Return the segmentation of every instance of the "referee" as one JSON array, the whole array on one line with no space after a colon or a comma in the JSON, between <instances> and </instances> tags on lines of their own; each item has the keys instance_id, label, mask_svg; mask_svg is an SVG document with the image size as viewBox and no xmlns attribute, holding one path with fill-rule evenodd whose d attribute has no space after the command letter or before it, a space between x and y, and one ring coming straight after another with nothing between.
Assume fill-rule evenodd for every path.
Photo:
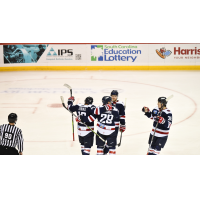
<instances>
[{"instance_id":1,"label":"referee","mask_svg":"<svg viewBox=\"0 0 200 200\"><path fill-rule=\"evenodd\" d=\"M21 129L15 126L17 120L17 116L15 113L11 113L10 115L9 113L8 120L9 124L4 124L0 126L0 155L22 155L23 149L23 138ZM18 146L18 150L14 147Z\"/></svg>"}]
</instances>

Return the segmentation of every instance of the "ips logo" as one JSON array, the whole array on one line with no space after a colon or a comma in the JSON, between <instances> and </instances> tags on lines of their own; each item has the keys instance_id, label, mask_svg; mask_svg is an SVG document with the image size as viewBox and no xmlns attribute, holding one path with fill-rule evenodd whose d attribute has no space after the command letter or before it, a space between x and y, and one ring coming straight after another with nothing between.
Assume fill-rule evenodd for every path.
<instances>
[{"instance_id":1,"label":"ips logo","mask_svg":"<svg viewBox=\"0 0 200 200\"><path fill-rule=\"evenodd\" d=\"M91 45L91 61L103 61L103 45Z\"/></svg>"},{"instance_id":2,"label":"ips logo","mask_svg":"<svg viewBox=\"0 0 200 200\"><path fill-rule=\"evenodd\" d=\"M69 57L73 57L73 50L71 49L60 49L56 50L59 52L57 54L56 51L52 48L51 48L47 55L48 56L62 56Z\"/></svg>"},{"instance_id":3,"label":"ips logo","mask_svg":"<svg viewBox=\"0 0 200 200\"><path fill-rule=\"evenodd\" d=\"M172 52L170 50L166 50L164 47L159 50L157 48L156 52L158 55L160 57L164 59L168 56L170 56Z\"/></svg>"},{"instance_id":4,"label":"ips logo","mask_svg":"<svg viewBox=\"0 0 200 200\"><path fill-rule=\"evenodd\" d=\"M51 48L47 55L48 56L57 56L57 54L53 48Z\"/></svg>"}]
</instances>

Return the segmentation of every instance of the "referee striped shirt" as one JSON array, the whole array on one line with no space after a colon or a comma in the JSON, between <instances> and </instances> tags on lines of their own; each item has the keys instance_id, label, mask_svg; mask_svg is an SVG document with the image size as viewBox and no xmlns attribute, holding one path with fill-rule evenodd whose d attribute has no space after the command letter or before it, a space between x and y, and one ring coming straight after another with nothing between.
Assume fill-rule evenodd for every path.
<instances>
[{"instance_id":1,"label":"referee striped shirt","mask_svg":"<svg viewBox=\"0 0 200 200\"><path fill-rule=\"evenodd\" d=\"M21 129L20 129L14 125L6 124L4 124L0 126L0 145L10 147L16 148L17 145L19 152L23 152L23 138Z\"/></svg>"}]
</instances>

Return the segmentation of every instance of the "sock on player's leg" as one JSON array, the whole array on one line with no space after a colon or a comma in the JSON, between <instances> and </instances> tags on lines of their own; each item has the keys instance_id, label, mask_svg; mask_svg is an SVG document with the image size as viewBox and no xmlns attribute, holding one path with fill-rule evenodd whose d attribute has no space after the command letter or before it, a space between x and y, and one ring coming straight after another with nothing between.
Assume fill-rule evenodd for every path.
<instances>
[{"instance_id":1,"label":"sock on player's leg","mask_svg":"<svg viewBox=\"0 0 200 200\"><path fill-rule=\"evenodd\" d=\"M97 155L103 155L103 147L98 147L97 145Z\"/></svg>"},{"instance_id":2,"label":"sock on player's leg","mask_svg":"<svg viewBox=\"0 0 200 200\"><path fill-rule=\"evenodd\" d=\"M91 148L84 148L83 155L90 155Z\"/></svg>"},{"instance_id":3,"label":"sock on player's leg","mask_svg":"<svg viewBox=\"0 0 200 200\"><path fill-rule=\"evenodd\" d=\"M149 155L159 155L160 154L160 150L158 150L150 148L148 154Z\"/></svg>"},{"instance_id":4,"label":"sock on player's leg","mask_svg":"<svg viewBox=\"0 0 200 200\"><path fill-rule=\"evenodd\" d=\"M109 149L109 155L116 155L116 149Z\"/></svg>"}]
</instances>

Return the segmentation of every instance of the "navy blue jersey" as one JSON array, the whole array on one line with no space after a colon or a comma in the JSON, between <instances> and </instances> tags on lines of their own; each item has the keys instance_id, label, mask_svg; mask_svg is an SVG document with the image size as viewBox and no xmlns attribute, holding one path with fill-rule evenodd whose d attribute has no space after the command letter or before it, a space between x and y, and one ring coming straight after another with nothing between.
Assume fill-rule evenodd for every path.
<instances>
[{"instance_id":1,"label":"navy blue jersey","mask_svg":"<svg viewBox=\"0 0 200 200\"><path fill-rule=\"evenodd\" d=\"M125 108L123 102L121 102L117 100L117 101L112 103L112 105L116 107L117 108L119 112L120 122L121 125L125 125ZM118 126L120 125L115 125Z\"/></svg>"},{"instance_id":2,"label":"navy blue jersey","mask_svg":"<svg viewBox=\"0 0 200 200\"><path fill-rule=\"evenodd\" d=\"M115 131L116 122L117 124L119 121L119 112L114 106L112 111L106 111L105 107L104 106L100 106L96 108L95 108L93 117L98 120L97 125L97 129L101 134L105 135L109 135ZM83 120L84 122L88 122L90 120L90 116L86 117L84 117Z\"/></svg>"},{"instance_id":3,"label":"navy blue jersey","mask_svg":"<svg viewBox=\"0 0 200 200\"><path fill-rule=\"evenodd\" d=\"M93 129L94 129L94 122L95 118L93 118L95 106L91 104L89 105L85 105L81 104L73 105L73 102L72 101L68 101L68 108L71 112L75 112L78 114L76 115L86 116L90 116L89 120L88 121L87 123L86 121L86 125ZM85 126L85 125L80 122L79 122L77 127L78 131L78 134L82 136L84 136L88 134L88 133L92 131Z\"/></svg>"},{"instance_id":4,"label":"navy blue jersey","mask_svg":"<svg viewBox=\"0 0 200 200\"><path fill-rule=\"evenodd\" d=\"M155 133L155 136L160 137L168 136L170 128L172 124L172 112L167 108L164 110L162 110L161 118L162 116L165 120L165 123L162 124L158 123L158 126ZM157 123L155 120L156 117L159 116L159 112L160 112L158 108L158 106L156 107L151 111L147 113L144 114L149 118L153 119L153 128L151 132L151 134L153 134Z\"/></svg>"}]
</instances>

